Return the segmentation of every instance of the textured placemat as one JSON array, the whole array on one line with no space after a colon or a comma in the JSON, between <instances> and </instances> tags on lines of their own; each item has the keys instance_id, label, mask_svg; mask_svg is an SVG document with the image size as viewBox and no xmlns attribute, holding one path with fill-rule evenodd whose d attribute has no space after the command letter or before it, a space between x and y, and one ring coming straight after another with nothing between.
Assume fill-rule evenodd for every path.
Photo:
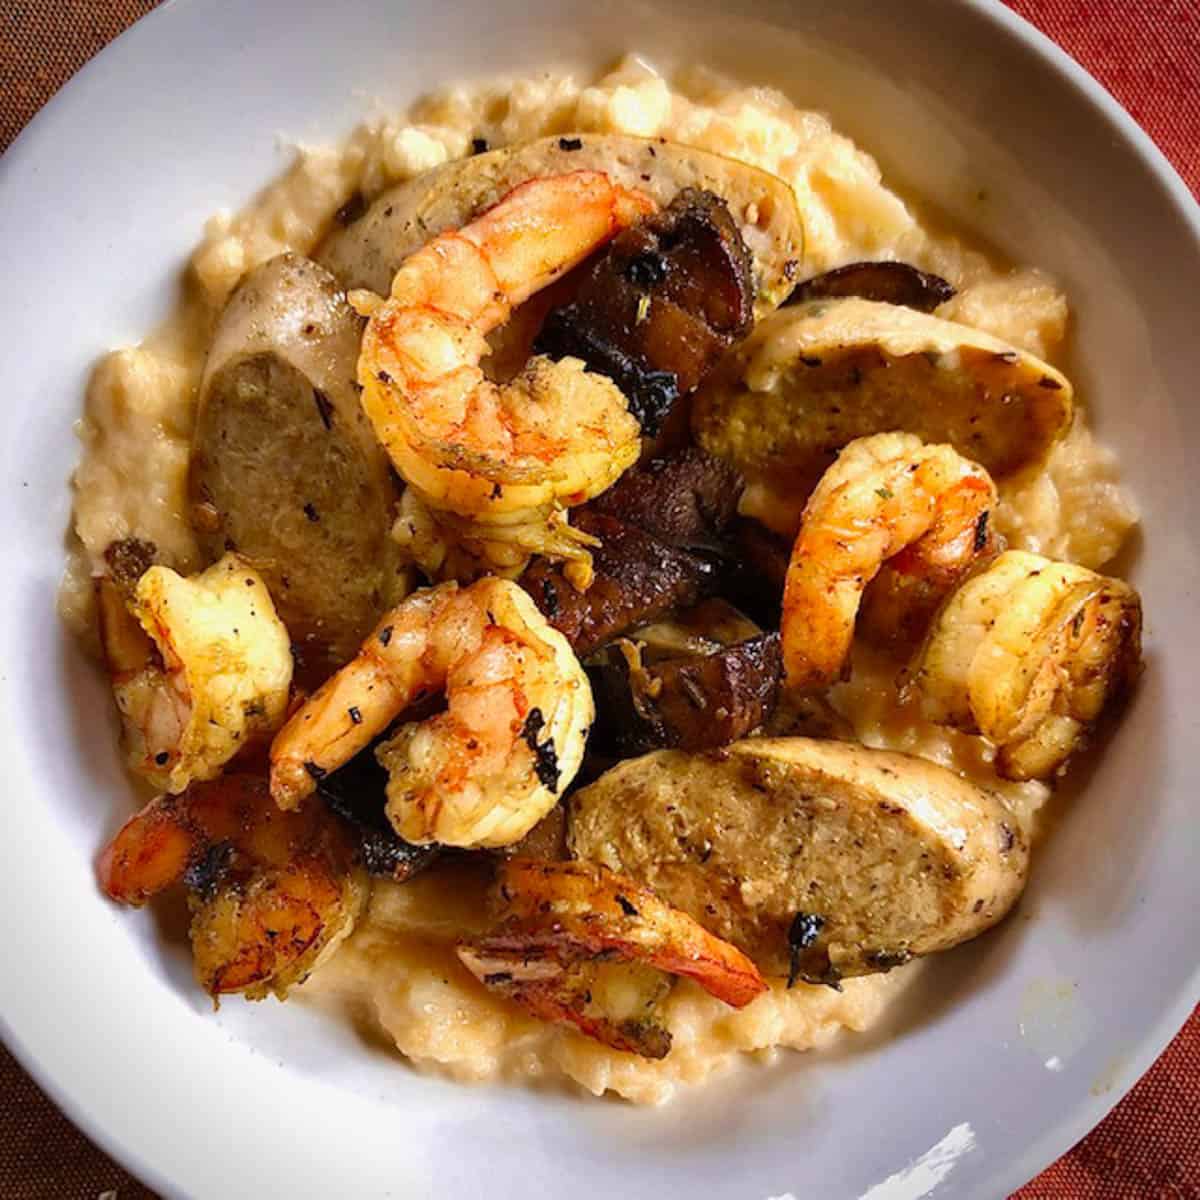
<instances>
[{"instance_id":1,"label":"textured placemat","mask_svg":"<svg viewBox=\"0 0 1200 1200\"><path fill-rule=\"evenodd\" d=\"M1196 194L1200 195L1200 0L1009 0L1012 7L1052 36L1109 89L1155 139ZM1193 1200L1200 1195L1200 1018L1195 1013L1154 1067L1100 1126L1044 1174L1017 1193L1015 1200ZM51 1103L0 1046L0 1200L153 1200L154 1195L98 1151ZM128 25L155 6L155 0L0 0L0 150L8 145L45 101L86 61Z\"/></svg>"}]
</instances>

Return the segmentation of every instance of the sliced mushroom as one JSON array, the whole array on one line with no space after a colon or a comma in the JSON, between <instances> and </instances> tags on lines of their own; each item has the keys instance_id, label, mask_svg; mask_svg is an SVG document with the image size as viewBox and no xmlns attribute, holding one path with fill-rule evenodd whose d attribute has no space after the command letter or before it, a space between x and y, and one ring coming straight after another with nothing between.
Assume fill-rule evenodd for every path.
<instances>
[{"instance_id":1,"label":"sliced mushroom","mask_svg":"<svg viewBox=\"0 0 1200 1200\"><path fill-rule=\"evenodd\" d=\"M534 562L518 580L554 627L564 634L579 657L585 657L627 630L650 621L673 609L693 605L715 591L720 577L720 567L709 558L670 546L631 525L599 512L580 510L573 519L574 526L599 539L600 544L593 552L594 578L586 591L580 591L568 580L562 566L543 559Z\"/></svg>"},{"instance_id":2,"label":"sliced mushroom","mask_svg":"<svg viewBox=\"0 0 1200 1200\"><path fill-rule=\"evenodd\" d=\"M692 425L698 443L737 467L748 480L741 509L783 535L793 536L806 495L842 447L858 437L895 430L913 432L929 442L947 442L998 477L1041 459L1070 426L1073 410L1072 385L1057 369L1029 354L977 330L902 307L859 299L816 300L786 308L760 322L750 337L726 358L693 399Z\"/></svg>"},{"instance_id":3,"label":"sliced mushroom","mask_svg":"<svg viewBox=\"0 0 1200 1200\"><path fill-rule=\"evenodd\" d=\"M342 817L357 838L362 862L369 875L405 882L432 865L441 856L443 848L437 844L415 845L399 837L387 817L385 809L388 773L377 761L373 745L360 753L342 768L323 777L317 784L317 792L328 808Z\"/></svg>"},{"instance_id":4,"label":"sliced mushroom","mask_svg":"<svg viewBox=\"0 0 1200 1200\"><path fill-rule=\"evenodd\" d=\"M666 544L683 549L722 550L736 516L743 483L734 468L693 445L671 454L647 461L626 472L613 486L590 503L589 508L634 526Z\"/></svg>"},{"instance_id":5,"label":"sliced mushroom","mask_svg":"<svg viewBox=\"0 0 1200 1200\"><path fill-rule=\"evenodd\" d=\"M932 312L955 295L955 288L943 277L922 271L906 263L893 261L870 261L852 263L811 278L798 284L785 303L790 305L812 300L854 297L908 307L926 313Z\"/></svg>"},{"instance_id":6,"label":"sliced mushroom","mask_svg":"<svg viewBox=\"0 0 1200 1200\"><path fill-rule=\"evenodd\" d=\"M646 436L656 436L675 404L702 382L728 348L747 334L752 324L754 291L750 256L726 204L712 193L685 188L665 209L618 235L586 273L571 303L550 313L534 345L535 350L555 358L578 357L592 370L609 376L624 393Z\"/></svg>"},{"instance_id":7,"label":"sliced mushroom","mask_svg":"<svg viewBox=\"0 0 1200 1200\"><path fill-rule=\"evenodd\" d=\"M782 665L778 633L765 633L720 600L707 602L679 620L639 629L600 652L586 665L596 699L597 718L589 742L594 749L624 757L666 747L700 750L727 744L751 733L769 719L776 702Z\"/></svg>"},{"instance_id":8,"label":"sliced mushroom","mask_svg":"<svg viewBox=\"0 0 1200 1200\"><path fill-rule=\"evenodd\" d=\"M766 974L834 984L845 977L887 970L913 957L947 949L979 934L1007 914L1025 884L1029 851L1021 830L1001 800L939 765L917 758L840 742L785 738L747 740L705 755L664 750L620 764L568 800L569 844L573 855L627 874L747 953Z\"/></svg>"},{"instance_id":9,"label":"sliced mushroom","mask_svg":"<svg viewBox=\"0 0 1200 1200\"><path fill-rule=\"evenodd\" d=\"M360 408L356 378L360 323L332 276L316 263L285 253L249 272L231 297L218 323L202 381L189 481L194 526L208 554L236 548L263 576L302 661L319 677L349 658L399 588L397 548L389 536L395 492L387 462Z\"/></svg>"}]
</instances>

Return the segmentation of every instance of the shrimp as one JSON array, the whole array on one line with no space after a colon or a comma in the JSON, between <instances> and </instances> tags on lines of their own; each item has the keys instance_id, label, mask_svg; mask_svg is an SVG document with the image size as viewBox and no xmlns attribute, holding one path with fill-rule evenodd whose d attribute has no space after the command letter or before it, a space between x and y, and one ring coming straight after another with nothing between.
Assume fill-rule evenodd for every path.
<instances>
[{"instance_id":1,"label":"shrimp","mask_svg":"<svg viewBox=\"0 0 1200 1200\"><path fill-rule=\"evenodd\" d=\"M573 1025L583 1033L610 1046L652 1058L663 1058L671 1046L671 1035L655 1017L654 1009L666 990L664 974L689 977L724 1003L740 1009L768 989L756 966L738 949L713 935L686 914L665 904L649 889L596 863L550 862L516 858L500 865L495 888L503 920L493 933L460 944L456 952L465 966L486 986L502 994L542 1020Z\"/></svg>"},{"instance_id":2,"label":"shrimp","mask_svg":"<svg viewBox=\"0 0 1200 1200\"><path fill-rule=\"evenodd\" d=\"M886 586L898 606L917 598L923 603L964 573L980 554L991 549L986 516L996 504L996 488L987 472L946 445L927 445L914 435L896 432L860 438L845 446L836 462L825 472L806 504L786 575L781 626L785 675L790 690L816 689L836 680L844 670L864 589L878 574L886 561L900 557L900 566Z\"/></svg>"},{"instance_id":3,"label":"shrimp","mask_svg":"<svg viewBox=\"0 0 1200 1200\"><path fill-rule=\"evenodd\" d=\"M415 592L382 619L355 659L330 678L293 716L276 737L271 750L271 791L280 807L294 807L325 775L346 763L417 701L444 690L447 710L424 721L407 723L377 749L377 759L389 772L386 812L397 833L408 843L496 847L516 842L550 811L579 768L594 711L588 678L564 637L549 625L525 591L509 581L487 576L464 589L451 582Z\"/></svg>"},{"instance_id":4,"label":"shrimp","mask_svg":"<svg viewBox=\"0 0 1200 1200\"><path fill-rule=\"evenodd\" d=\"M502 540L486 535L488 528L446 512L430 509L410 487L402 495L391 534L404 553L431 581L451 580L466 584L488 573L509 579L519 577L534 553L565 563L564 573L579 591L587 591L594 575L591 551L600 545L600 539L567 523L565 513L556 511L529 526L506 526Z\"/></svg>"},{"instance_id":5,"label":"shrimp","mask_svg":"<svg viewBox=\"0 0 1200 1200\"><path fill-rule=\"evenodd\" d=\"M513 381L502 385L486 379L478 363L488 351L485 335L503 323L513 309L654 208L643 193L622 188L598 171L580 171L525 182L464 228L438 236L400 265L386 301L357 292L352 297L369 317L357 366L364 410L400 474L428 506L469 518L502 541L507 526L530 526L561 505L574 506L606 489L639 456L640 428L621 391L606 377L588 372L578 359L534 356Z\"/></svg>"},{"instance_id":6,"label":"shrimp","mask_svg":"<svg viewBox=\"0 0 1200 1200\"><path fill-rule=\"evenodd\" d=\"M859 625L868 638L877 643L910 646L921 639L939 605L974 564L992 558L1004 548L1004 540L989 523L997 497L990 479L969 475L942 497L932 525L926 534L886 561L863 593Z\"/></svg>"},{"instance_id":7,"label":"shrimp","mask_svg":"<svg viewBox=\"0 0 1200 1200\"><path fill-rule=\"evenodd\" d=\"M982 735L998 747L995 766L1002 777L1020 780L1051 777L1083 743L1107 704L1131 686L1141 670L1141 604L1137 592L1126 583L1071 564L1020 551L1009 551L969 578L940 610L909 672L906 691L919 693L926 718Z\"/></svg>"},{"instance_id":8,"label":"shrimp","mask_svg":"<svg viewBox=\"0 0 1200 1200\"><path fill-rule=\"evenodd\" d=\"M162 794L129 820L102 852L98 865L99 884L110 898L135 907L179 882L187 886L192 914L190 933L197 982L211 995L240 991L257 1000L272 992L282 999L290 987L302 981L353 928L366 900L366 875L354 859L353 845L338 820L317 802L298 812L281 813L271 800L265 777L234 773L219 780L195 784L180 795Z\"/></svg>"},{"instance_id":9,"label":"shrimp","mask_svg":"<svg viewBox=\"0 0 1200 1200\"><path fill-rule=\"evenodd\" d=\"M185 579L166 566L153 565L141 574L127 599L120 580L106 576L96 581L100 638L119 711L129 766L156 786L177 794L193 781L214 778L234 755L261 734L270 734L283 722L293 670L290 640L260 576L231 553L199 575Z\"/></svg>"}]
</instances>

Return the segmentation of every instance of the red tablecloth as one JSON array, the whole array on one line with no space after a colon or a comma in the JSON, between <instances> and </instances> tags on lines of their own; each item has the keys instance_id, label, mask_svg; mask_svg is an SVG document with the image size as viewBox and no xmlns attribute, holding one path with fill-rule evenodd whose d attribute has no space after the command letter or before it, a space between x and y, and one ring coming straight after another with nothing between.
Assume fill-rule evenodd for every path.
<instances>
[{"instance_id":1,"label":"red tablecloth","mask_svg":"<svg viewBox=\"0 0 1200 1200\"><path fill-rule=\"evenodd\" d=\"M1196 194L1200 195L1200 0L1008 0L1013 8L1053 37L1109 89L1155 139ZM1198 1010L1147 1075L1100 1126L1036 1180L1022 1189L1013 1200L1191 1200L1200 1194L1200 1014ZM7 146L38 108L89 58L130 23L155 6L155 0L0 0L0 150ZM0 1048L0 1200L94 1200L114 1190L120 1200L141 1200L153 1195L92 1146L39 1090L11 1057Z\"/></svg>"}]
</instances>

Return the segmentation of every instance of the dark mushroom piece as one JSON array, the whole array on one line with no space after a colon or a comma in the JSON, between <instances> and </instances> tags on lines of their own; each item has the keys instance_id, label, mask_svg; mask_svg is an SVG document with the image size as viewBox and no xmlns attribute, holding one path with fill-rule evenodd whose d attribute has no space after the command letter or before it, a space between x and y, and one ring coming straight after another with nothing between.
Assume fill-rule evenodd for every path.
<instances>
[{"instance_id":1,"label":"dark mushroom piece","mask_svg":"<svg viewBox=\"0 0 1200 1200\"><path fill-rule=\"evenodd\" d=\"M668 456L652 459L626 472L613 486L592 501L588 508L628 523L673 547L712 550L723 547L736 516L743 483L736 470L718 458L692 445Z\"/></svg>"},{"instance_id":2,"label":"dark mushroom piece","mask_svg":"<svg viewBox=\"0 0 1200 1200\"><path fill-rule=\"evenodd\" d=\"M657 662L645 662L639 642L623 640L603 651L599 661L587 666L596 699L597 717L591 736L600 751L610 748L623 757L663 748L698 750L714 748L739 739L761 726L775 706L781 669L779 634L773 631L708 653L694 653Z\"/></svg>"},{"instance_id":3,"label":"dark mushroom piece","mask_svg":"<svg viewBox=\"0 0 1200 1200\"><path fill-rule=\"evenodd\" d=\"M349 823L358 839L363 864L369 875L405 882L434 863L442 855L442 847L435 845L414 845L400 838L391 825L385 811L387 772L377 761L372 745L360 753L342 768L322 778L317 785L317 792L329 808Z\"/></svg>"},{"instance_id":4,"label":"dark mushroom piece","mask_svg":"<svg viewBox=\"0 0 1200 1200\"><path fill-rule=\"evenodd\" d=\"M893 261L855 262L800 282L784 303L789 304L818 299L855 297L905 306L926 313L932 312L955 295L956 289L942 277L922 271L906 263Z\"/></svg>"},{"instance_id":5,"label":"dark mushroom piece","mask_svg":"<svg viewBox=\"0 0 1200 1200\"><path fill-rule=\"evenodd\" d=\"M724 573L728 539L741 489L741 478L726 464L693 446L675 454L646 462L626 473L612 488L575 512L571 523L601 541L593 552L594 580L586 592L579 592L564 576L562 567L541 559L529 567L519 580L550 621L567 637L578 655L585 656L630 629L653 621L669 611L691 607L717 591Z\"/></svg>"},{"instance_id":6,"label":"dark mushroom piece","mask_svg":"<svg viewBox=\"0 0 1200 1200\"><path fill-rule=\"evenodd\" d=\"M518 580L553 626L563 633L579 657L584 657L627 630L653 620L672 609L691 606L716 591L721 569L712 559L671 546L633 526L603 513L580 509L572 521L576 527L598 538L601 544L593 551L594 578L589 588L581 593L564 575L562 566L543 559L535 561Z\"/></svg>"},{"instance_id":7,"label":"dark mushroom piece","mask_svg":"<svg viewBox=\"0 0 1200 1200\"><path fill-rule=\"evenodd\" d=\"M753 321L754 288L751 256L724 201L712 193L687 187L665 209L619 235L594 264L570 304L550 313L535 343L535 351L559 358L570 355L582 359L590 369L608 376L621 388L647 436L655 436L678 400L696 388L729 347L748 333Z\"/></svg>"}]
</instances>

